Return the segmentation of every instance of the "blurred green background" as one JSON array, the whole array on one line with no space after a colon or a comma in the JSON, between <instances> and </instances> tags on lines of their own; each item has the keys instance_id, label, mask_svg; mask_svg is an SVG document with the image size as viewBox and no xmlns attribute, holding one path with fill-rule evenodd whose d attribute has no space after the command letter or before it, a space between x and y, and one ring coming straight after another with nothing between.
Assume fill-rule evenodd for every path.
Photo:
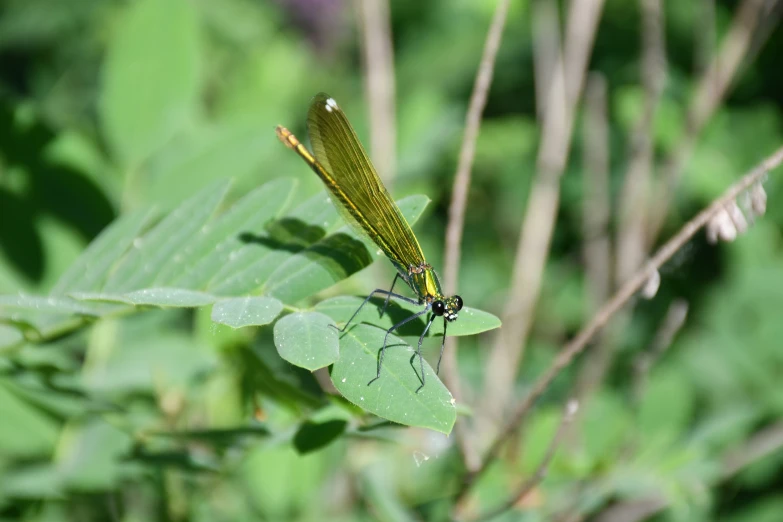
<instances>
[{"instance_id":1,"label":"blurred green background","mask_svg":"<svg viewBox=\"0 0 783 522\"><path fill-rule=\"evenodd\" d=\"M274 125L284 124L302 137L310 96L324 90L338 100L366 144L369 130L355 2L333 0L78 0L4 0L0 5L0 294L45 294L97 234L118 216L153 205L165 212L217 179L234 178L229 200L278 177L297 178L296 204L323 190L319 181L274 135ZM463 468L451 438L421 430L383 426L367 431L373 421L324 393L313 378L276 357L268 328L234 331L212 326L207 312L154 311L105 321L53 341L0 351L0 520L49 521L72 520L447 520ZM783 519L783 453L779 422L783 409L783 262L779 174L771 174L765 186L769 199L767 214L733 244L708 245L701 235L662 269L663 284L655 299L640 304L620 338L607 380L584 408L541 485L503 520L597 520L610 506L636 499L661 499L669 509L652 513L656 520L777 521ZM444 232L466 110L495 2L474 0L395 0L391 5L396 90L397 166L393 195L425 194L433 200L415 230L431 264L442 268ZM459 290L468 305L501 315L539 143L529 1L512 1L477 148L464 234ZM783 142L783 33L776 27L777 5L768 19L769 39L747 59L728 98L699 137L661 235L664 239ZM518 390L519 396L594 311L587 303L582 248L582 133L577 126L546 274ZM627 165L630 135L640 116L640 13L637 1L606 0L589 69L603 74L608 84L612 198L617 197ZM654 156L664 158L687 132L685 110L697 76L703 1L664 1L668 81L655 119ZM549 442L581 360L544 396L515 452L504 456L474 491L475 509L498 502L534 469ZM634 396L634 368L676 298L688 302L688 319L670 348L650 370L642 397ZM460 365L468 399L480 394L491 334L461 340ZM362 293L391 281L391 266L378 264L326 293ZM721 39L740 2L715 1L716 35ZM762 448L762 456L726 473L726 455ZM189 430L180 438L149 435L165 430ZM438 352L435 340L425 345L431 362Z\"/></svg>"}]
</instances>

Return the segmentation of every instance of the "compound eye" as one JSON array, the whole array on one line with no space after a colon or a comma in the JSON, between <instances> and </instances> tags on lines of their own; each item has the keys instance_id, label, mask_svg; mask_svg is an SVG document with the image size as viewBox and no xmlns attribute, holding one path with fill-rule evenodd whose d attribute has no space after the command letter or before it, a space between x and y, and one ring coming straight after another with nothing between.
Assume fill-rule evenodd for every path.
<instances>
[{"instance_id":1,"label":"compound eye","mask_svg":"<svg viewBox=\"0 0 783 522\"><path fill-rule=\"evenodd\" d=\"M445 306L443 302L441 301L435 301L432 305L432 309L433 313L437 316L443 316L445 312Z\"/></svg>"},{"instance_id":2,"label":"compound eye","mask_svg":"<svg viewBox=\"0 0 783 522\"><path fill-rule=\"evenodd\" d=\"M462 309L463 305L463 301L461 297L457 295L453 297L456 307L456 311L458 311Z\"/></svg>"}]
</instances>

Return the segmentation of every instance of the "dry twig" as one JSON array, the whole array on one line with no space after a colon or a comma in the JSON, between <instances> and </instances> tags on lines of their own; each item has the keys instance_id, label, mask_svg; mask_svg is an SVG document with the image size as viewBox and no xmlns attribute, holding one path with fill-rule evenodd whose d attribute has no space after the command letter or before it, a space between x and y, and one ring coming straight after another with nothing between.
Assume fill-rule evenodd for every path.
<instances>
[{"instance_id":1,"label":"dry twig","mask_svg":"<svg viewBox=\"0 0 783 522\"><path fill-rule=\"evenodd\" d=\"M359 0L358 6L362 23L363 51L365 78L365 91L369 103L371 132L370 136L371 152L374 164L387 186L395 178L396 148L395 87L392 40L388 0Z\"/></svg>"},{"instance_id":2,"label":"dry twig","mask_svg":"<svg viewBox=\"0 0 783 522\"><path fill-rule=\"evenodd\" d=\"M605 303L609 296L612 288L610 271L612 255L609 228L611 214L609 178L609 126L607 112L607 88L605 78L593 72L588 79L585 92L584 141L584 192L583 215L584 259L587 285L587 303L586 310L597 310ZM591 357L584 365L578 378L576 395L580 400L591 392L593 385L600 381L602 375L600 357ZM594 350L598 352L605 351L603 335L594 340Z\"/></svg>"},{"instance_id":3,"label":"dry twig","mask_svg":"<svg viewBox=\"0 0 783 522\"><path fill-rule=\"evenodd\" d=\"M466 117L465 127L453 189L446 235L444 279L446 287L452 292L456 292L467 198L470 185L471 172L482 114L485 107L493 75L494 67L501 41L509 6L510 0L499 0L498 4L489 29ZM460 401L462 394L457 363L457 354L458 346L456 338L449 338L447 348L443 356L443 367L445 380L455 398ZM457 437L466 467L470 470L476 469L480 461L478 454L468 440L470 436L462 423L457 423Z\"/></svg>"},{"instance_id":4,"label":"dry twig","mask_svg":"<svg viewBox=\"0 0 783 522\"><path fill-rule=\"evenodd\" d=\"M570 3L563 52L555 67L544 119L541 142L537 159L537 170L529 196L514 262L512 280L503 314L503 327L497 334L486 368L484 401L480 409L490 417L501 418L504 407L509 401L517 371L523 357L525 344L531 326L535 305L538 299L559 203L560 180L568 159L576 105L581 92L587 65L604 0L583 0Z\"/></svg>"},{"instance_id":5,"label":"dry twig","mask_svg":"<svg viewBox=\"0 0 783 522\"><path fill-rule=\"evenodd\" d=\"M458 498L462 497L494 460L505 443L517 430L533 406L550 385L555 378L576 356L582 352L593 337L645 284L650 277L654 273L693 237L717 213L742 193L761 180L771 170L783 163L783 147L781 147L729 188L725 193L683 226L680 231L662 246L614 295L596 314L586 326L569 342L561 350L551 365L535 383L523 401L516 409L487 452L481 466L477 472L466 477L464 484L458 494Z\"/></svg>"},{"instance_id":6,"label":"dry twig","mask_svg":"<svg viewBox=\"0 0 783 522\"><path fill-rule=\"evenodd\" d=\"M754 36L767 0L743 0L728 31L721 44L719 53L714 56L709 66L700 79L688 111L688 127L682 139L665 161L658 189L659 195L655 200L656 204L650 216L648 232L648 248L658 235L669 209L670 204L686 163L690 157L698 137L706 124L723 101L743 61L752 46L759 47L764 43Z\"/></svg>"}]
</instances>

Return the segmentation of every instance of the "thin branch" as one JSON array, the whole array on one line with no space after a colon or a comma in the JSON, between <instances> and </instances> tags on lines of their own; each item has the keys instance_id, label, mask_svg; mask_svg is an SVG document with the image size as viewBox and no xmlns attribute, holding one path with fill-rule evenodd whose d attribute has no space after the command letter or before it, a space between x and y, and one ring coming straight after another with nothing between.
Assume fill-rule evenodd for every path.
<instances>
[{"instance_id":1,"label":"thin branch","mask_svg":"<svg viewBox=\"0 0 783 522\"><path fill-rule=\"evenodd\" d=\"M539 121L543 121L546 113L549 95L561 50L560 20L557 2L553 0L536 0L531 3L531 17L534 51L533 55L536 103L536 110Z\"/></svg>"},{"instance_id":2,"label":"thin branch","mask_svg":"<svg viewBox=\"0 0 783 522\"><path fill-rule=\"evenodd\" d=\"M663 20L661 0L640 0L642 15L641 37L642 43L641 77L645 95L641 116L630 136L629 158L619 199L616 241L615 283L619 286L642 264L647 253L647 242L645 238L647 230L648 208L652 203L648 198L654 159L653 129L655 117L666 79L666 63ZM615 320L613 325L595 344L590 357L585 362L580 372L578 382L578 396L584 402L602 383L613 359L616 348L631 318L630 311L624 310Z\"/></svg>"},{"instance_id":3,"label":"thin branch","mask_svg":"<svg viewBox=\"0 0 783 522\"><path fill-rule=\"evenodd\" d=\"M642 11L642 77L645 95L641 118L632 134L630 142L630 157L619 201L619 216L617 239L617 265L616 280L618 285L623 283L643 263L647 250L647 242L646 238L648 214L648 208L652 202L648 200L651 172L653 164L653 140L655 116L666 79L666 64L663 21L661 0L640 0Z\"/></svg>"},{"instance_id":4,"label":"thin branch","mask_svg":"<svg viewBox=\"0 0 783 522\"><path fill-rule=\"evenodd\" d=\"M503 314L503 327L496 335L485 373L485 391L480 411L485 412L487 417L498 419L503 417L503 411L509 402L517 372L524 355L525 344L531 327L535 307L540 291L559 204L560 180L568 160L575 110L584 81L587 66L604 0L582 0L571 2L567 22L564 50L556 65L544 119L541 142L538 152L536 173L529 196L514 262L512 280Z\"/></svg>"},{"instance_id":5,"label":"thin branch","mask_svg":"<svg viewBox=\"0 0 783 522\"><path fill-rule=\"evenodd\" d=\"M583 235L584 239L583 254L585 264L587 297L586 310L591 311L599 309L609 297L612 287L610 268L612 263L611 243L609 229L611 213L609 171L609 126L607 112L607 89L605 77L597 73L592 73L588 79L585 92L585 107L583 139L584 163L584 171ZM591 392L595 384L602 379L602 364L596 364L600 357L591 357L581 369L577 382L576 396L581 400ZM608 340L602 335L594 340L594 351L599 353L606 350L605 344Z\"/></svg>"},{"instance_id":6,"label":"thin branch","mask_svg":"<svg viewBox=\"0 0 783 522\"><path fill-rule=\"evenodd\" d=\"M651 276L695 235L714 215L723 210L726 205L763 178L771 170L783 163L783 147L781 147L729 188L725 193L683 226L680 231L662 246L651 259L630 278L598 312L586 326L569 342L563 347L551 365L535 383L524 400L516 409L504 428L488 450L481 467L475 474L467 477L457 497L462 497L466 491L497 457L506 440L513 435L539 398L548 388L557 375L578 355L582 352L593 337L644 285Z\"/></svg>"},{"instance_id":7,"label":"thin branch","mask_svg":"<svg viewBox=\"0 0 783 522\"><path fill-rule=\"evenodd\" d=\"M699 26L700 30L694 32L695 42L695 54L696 74L703 75L707 70L709 66L711 57L714 56L716 47L716 11L715 0L699 0Z\"/></svg>"},{"instance_id":8,"label":"thin branch","mask_svg":"<svg viewBox=\"0 0 783 522\"><path fill-rule=\"evenodd\" d=\"M550 442L546 452L534 474L524 482L520 486L509 498L496 508L474 519L475 521L491 519L504 513L520 503L545 477L549 466L564 435L571 424L579 408L579 402L574 399L570 399L567 403L555 434Z\"/></svg>"},{"instance_id":9,"label":"thin branch","mask_svg":"<svg viewBox=\"0 0 783 522\"><path fill-rule=\"evenodd\" d=\"M760 15L767 0L743 0L723 41L718 54L714 56L709 66L700 79L688 111L688 124L685 134L678 144L667 158L661 174L660 185L657 190L660 194L652 210L647 238L650 245L657 236L663 224L684 168L694 148L701 131L725 98L743 61L752 45L758 47L764 44L754 35L761 19Z\"/></svg>"},{"instance_id":10,"label":"thin branch","mask_svg":"<svg viewBox=\"0 0 783 522\"><path fill-rule=\"evenodd\" d=\"M365 82L365 91L369 105L371 130L370 135L371 151L374 165L388 186L395 178L396 148L395 87L391 27L388 0L358 0L358 6L361 20Z\"/></svg>"},{"instance_id":11,"label":"thin branch","mask_svg":"<svg viewBox=\"0 0 783 522\"><path fill-rule=\"evenodd\" d=\"M609 128L607 102L607 81L600 73L592 73L588 79L585 92L584 140L583 185L584 196L583 211L583 231L584 243L583 252L589 290L588 310L598 309L608 298L611 288L610 272L611 256L611 247L609 235L609 225L611 214L609 168Z\"/></svg>"},{"instance_id":12,"label":"thin branch","mask_svg":"<svg viewBox=\"0 0 783 522\"><path fill-rule=\"evenodd\" d=\"M453 189L446 234L444 279L446 288L452 292L456 292L461 254L461 244L463 233L466 207L477 140L483 112L491 85L496 58L498 53L507 16L510 0L499 0L487 35L483 52L466 116L465 127ZM455 398L460 401L462 394L457 363L458 344L456 338L448 338L448 346L443 356L443 367L445 380ZM478 453L470 442L464 424L460 422L457 426L457 438L467 470L475 470L480 461Z\"/></svg>"}]
</instances>

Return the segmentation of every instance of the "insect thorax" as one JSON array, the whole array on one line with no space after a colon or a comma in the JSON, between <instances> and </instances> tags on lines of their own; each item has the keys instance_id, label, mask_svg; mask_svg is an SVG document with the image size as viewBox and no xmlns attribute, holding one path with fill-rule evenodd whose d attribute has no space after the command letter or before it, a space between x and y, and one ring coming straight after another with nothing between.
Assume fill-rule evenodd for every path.
<instances>
[{"instance_id":1,"label":"insect thorax","mask_svg":"<svg viewBox=\"0 0 783 522\"><path fill-rule=\"evenodd\" d=\"M417 266L409 266L404 276L409 285L418 296L421 303L430 303L436 300L443 298L439 280L432 266L426 263L423 263Z\"/></svg>"}]
</instances>

